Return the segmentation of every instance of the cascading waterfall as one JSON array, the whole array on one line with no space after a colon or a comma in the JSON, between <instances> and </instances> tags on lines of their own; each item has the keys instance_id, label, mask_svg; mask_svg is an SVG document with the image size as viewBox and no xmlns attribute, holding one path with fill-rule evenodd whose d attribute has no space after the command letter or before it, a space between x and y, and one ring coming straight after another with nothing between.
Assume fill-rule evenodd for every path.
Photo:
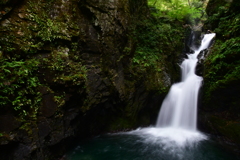
<instances>
[{"instance_id":1,"label":"cascading waterfall","mask_svg":"<svg viewBox=\"0 0 240 160\"><path fill-rule=\"evenodd\" d=\"M210 34L205 34L200 46L197 50L195 50L193 54L187 54L188 58L183 61L181 65L182 77L181 82L174 84L171 88L167 96L163 102L158 118L157 122L156 127L161 127L161 128L165 127L180 128L195 131L197 130L196 124L197 122L197 109L198 93L201 86L202 81L202 77L196 75L195 70L198 59L197 58L199 53L203 50L208 48L212 39L215 35L215 32Z\"/></svg>"},{"instance_id":2,"label":"cascading waterfall","mask_svg":"<svg viewBox=\"0 0 240 160\"><path fill-rule=\"evenodd\" d=\"M158 120L157 127L140 128L129 132L123 132L95 137L92 141L84 143L78 146L69 157L73 160L86 159L112 159L117 160L128 159L126 160L135 159L149 159L154 160L158 159L165 160L186 160L199 159L203 160L212 159L239 159L230 153L225 152L222 148L218 148L212 140L209 142L207 137L196 129L198 91L201 85L202 77L195 75L195 69L197 61L197 57L201 50L205 49L208 47L211 40L216 34L206 34L203 39L201 47L194 52L196 53L188 55L188 59L184 60L181 65L182 71L182 81L172 86L168 95L162 105Z\"/></svg>"},{"instance_id":3,"label":"cascading waterfall","mask_svg":"<svg viewBox=\"0 0 240 160\"><path fill-rule=\"evenodd\" d=\"M181 82L174 84L171 88L168 94L164 100L161 107L157 122L156 127L142 128L128 133L138 135L143 138L145 142L149 144L149 143L162 145L163 149L168 151L179 152L176 154L183 155L182 149L186 146L190 147L199 142L207 139L207 136L198 131L196 126L197 120L197 108L198 94L203 78L195 74L195 69L197 64L198 58L199 53L203 50L208 48L212 39L215 35L215 33L205 34L202 40L199 48L195 50L193 54L187 54L188 58L184 60L180 66L182 71L182 77ZM170 154L175 154L174 152Z\"/></svg>"}]
</instances>

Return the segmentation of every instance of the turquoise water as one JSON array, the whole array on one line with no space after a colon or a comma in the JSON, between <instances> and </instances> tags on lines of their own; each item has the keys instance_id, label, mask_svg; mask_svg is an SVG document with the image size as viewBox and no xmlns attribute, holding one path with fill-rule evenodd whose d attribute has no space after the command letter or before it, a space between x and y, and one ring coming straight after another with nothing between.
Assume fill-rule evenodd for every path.
<instances>
[{"instance_id":1,"label":"turquoise water","mask_svg":"<svg viewBox=\"0 0 240 160\"><path fill-rule=\"evenodd\" d=\"M79 145L69 154L67 159L72 160L235 160L240 159L230 152L225 149L219 144L215 142L209 138L204 138L200 140L196 141L185 141L183 145L179 145L179 143L168 139L165 137L157 137L150 134L145 134L141 132L129 132L131 133L126 133L110 134L99 136L87 141L79 143Z\"/></svg>"}]
</instances>

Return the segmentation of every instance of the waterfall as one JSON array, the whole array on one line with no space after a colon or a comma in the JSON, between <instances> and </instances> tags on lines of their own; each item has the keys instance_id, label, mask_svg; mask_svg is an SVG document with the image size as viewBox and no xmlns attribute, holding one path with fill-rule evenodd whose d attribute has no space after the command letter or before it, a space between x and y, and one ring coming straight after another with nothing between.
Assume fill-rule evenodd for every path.
<instances>
[{"instance_id":1,"label":"waterfall","mask_svg":"<svg viewBox=\"0 0 240 160\"><path fill-rule=\"evenodd\" d=\"M198 93L202 83L203 78L195 74L195 70L197 63L198 59L197 58L199 53L203 50L208 48L212 39L215 35L215 32L210 34L205 34L202 40L199 48L195 50L193 54L187 54L188 58L184 60L180 66L182 73L181 82L172 85L168 94L164 100L161 107L157 121L156 127L160 127L162 128L166 127L179 128L195 131L197 130L197 115Z\"/></svg>"}]
</instances>

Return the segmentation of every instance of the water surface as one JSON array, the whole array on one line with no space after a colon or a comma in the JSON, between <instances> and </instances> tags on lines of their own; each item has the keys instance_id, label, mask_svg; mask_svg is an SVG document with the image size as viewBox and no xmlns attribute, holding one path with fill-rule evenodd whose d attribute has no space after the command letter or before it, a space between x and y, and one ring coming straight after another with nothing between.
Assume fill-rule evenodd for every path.
<instances>
[{"instance_id":1,"label":"water surface","mask_svg":"<svg viewBox=\"0 0 240 160\"><path fill-rule=\"evenodd\" d=\"M239 158L219 144L215 142L205 135L199 132L180 131L174 132L174 130L169 129L149 128L145 128L130 132L102 135L81 143L77 146L73 152L69 154L68 159L73 160L235 160L239 159Z\"/></svg>"}]
</instances>

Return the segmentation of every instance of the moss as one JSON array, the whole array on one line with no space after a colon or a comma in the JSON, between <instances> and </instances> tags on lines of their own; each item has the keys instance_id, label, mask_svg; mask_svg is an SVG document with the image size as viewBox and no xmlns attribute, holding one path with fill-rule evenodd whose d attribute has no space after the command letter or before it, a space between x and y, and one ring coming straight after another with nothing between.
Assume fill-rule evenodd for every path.
<instances>
[{"instance_id":1,"label":"moss","mask_svg":"<svg viewBox=\"0 0 240 160\"><path fill-rule=\"evenodd\" d=\"M219 88L223 88L230 85L235 82L240 80L239 77L240 72L239 74L240 67L239 69L240 64L239 57L240 48L239 44L240 40L239 38L232 38L223 42L221 40L217 40L211 53L207 58L205 62L206 69L205 72L205 79L206 83L205 85L207 89L206 92L207 97L208 95L208 99L210 99L211 93L217 89Z\"/></svg>"},{"instance_id":2,"label":"moss","mask_svg":"<svg viewBox=\"0 0 240 160\"><path fill-rule=\"evenodd\" d=\"M14 108L19 115L26 116L36 116L38 108L41 104L41 95L38 90L41 85L49 86L49 84L54 83L64 86L74 86L83 87L86 79L86 68L82 64L78 55L79 45L78 41L75 37L81 37L79 30L79 26L76 20L78 15L69 13L76 13L78 10L78 6L76 1L63 2L56 2L52 0L46 1L40 0L42 1L27 1L12 10L10 17L1 22L0 54L1 68L1 94L1 107L8 106L10 110ZM62 8L69 9L69 12L62 11ZM48 72L43 73L43 69ZM71 12L69 7L73 9Z\"/></svg>"},{"instance_id":3,"label":"moss","mask_svg":"<svg viewBox=\"0 0 240 160\"><path fill-rule=\"evenodd\" d=\"M211 15L215 14L218 12L219 14L219 10L221 12L219 8L220 8L224 6L229 7L230 3L227 2L229 1L215 0L210 0L208 3L208 5L206 9L207 13ZM215 16L217 15L213 15Z\"/></svg>"},{"instance_id":4,"label":"moss","mask_svg":"<svg viewBox=\"0 0 240 160\"><path fill-rule=\"evenodd\" d=\"M240 31L239 29L240 23L238 20L240 17L240 12L235 8L239 8L239 2L235 0L231 1L227 1L211 0L208 5L208 10L209 18L207 22L206 26L212 29L216 34L216 39L214 44L209 54L204 62L205 67L204 76L204 92L203 96L204 104L202 108L204 110L202 114L212 114L207 117L206 124L209 126L208 131L224 137L225 138L230 140L235 143L239 144L240 129L239 124L240 117L239 113L240 109L239 93L240 89L240 80L239 76L240 72L240 62L239 58L240 48L240 41L239 37Z\"/></svg>"},{"instance_id":5,"label":"moss","mask_svg":"<svg viewBox=\"0 0 240 160\"><path fill-rule=\"evenodd\" d=\"M26 132L29 137L32 137L33 133L33 128L37 127L36 126L35 127L36 123L35 121L29 121L31 122L27 122L23 123L23 125L18 129L21 130L22 130Z\"/></svg>"},{"instance_id":6,"label":"moss","mask_svg":"<svg viewBox=\"0 0 240 160\"><path fill-rule=\"evenodd\" d=\"M175 49L180 47L181 48L183 44L181 43L184 37L184 31L182 27L181 28L181 23L177 21L172 21L167 18L162 18L156 17L152 14L150 19L144 19L137 23L135 27L133 33L133 37L137 40L135 40L137 45L135 53L133 59L133 64L137 65L143 69L147 68L151 68L159 71L160 68L160 70L164 67L163 65L169 57L168 57L174 50ZM173 36L174 34L174 38L173 40Z\"/></svg>"},{"instance_id":7,"label":"moss","mask_svg":"<svg viewBox=\"0 0 240 160\"><path fill-rule=\"evenodd\" d=\"M131 36L131 50L127 48L125 50L129 55L134 54L131 63L131 70L134 76L136 77L135 80L140 79L144 77L146 79L145 84L148 90L158 90L160 93L165 94L172 82L177 81L179 73L177 62L178 56L181 51L180 48L183 48L183 42L185 30L182 26L180 21L171 19L167 17L162 17L160 13L156 14L156 12L161 12L156 9L151 12L148 18L144 16L140 17L135 22L132 27Z\"/></svg>"},{"instance_id":8,"label":"moss","mask_svg":"<svg viewBox=\"0 0 240 160\"><path fill-rule=\"evenodd\" d=\"M64 47L62 51L58 50L59 51L54 51L48 57L41 60L41 69L45 69L54 74L56 75L52 75L49 80L50 83L64 84L78 85L82 85L83 83L86 79L87 78L86 73L87 71L85 67L79 62L75 62L72 60L68 58L68 49L64 49Z\"/></svg>"},{"instance_id":9,"label":"moss","mask_svg":"<svg viewBox=\"0 0 240 160\"><path fill-rule=\"evenodd\" d=\"M77 3L75 2L69 2L53 3L53 1L44 2L33 1L29 1L19 9L20 13L15 13L13 14L15 19L5 19L6 23L1 26L2 33L5 38L0 38L0 45L6 53L18 50L19 56L30 56L31 54L35 54L44 47L47 43L55 41L60 39L63 40L71 41L71 37L79 35L79 28L77 22L75 20L77 15L72 15L67 12L63 12L60 6L65 5L69 7L70 3ZM71 5L76 11L77 5ZM57 13L54 12L58 12L58 16L53 16ZM56 8L53 11L52 8ZM20 18L19 14L21 14Z\"/></svg>"},{"instance_id":10,"label":"moss","mask_svg":"<svg viewBox=\"0 0 240 160\"><path fill-rule=\"evenodd\" d=\"M210 16L207 23L208 26L213 25L213 29L217 34L217 39L213 48L211 52L207 58L205 62L206 69L205 70L205 81L206 95L206 99L210 101L212 92L213 92L219 88L223 89L229 86L233 83L234 84L240 80L238 74L239 76L239 67L240 63L239 58L240 47L239 44L240 40L238 36L240 33L239 27L240 23L238 19L240 18L240 12L235 9L240 4L236 1L217 3L217 0L213 0L208 3L209 8L219 8L219 10L213 10L208 12Z\"/></svg>"}]
</instances>

